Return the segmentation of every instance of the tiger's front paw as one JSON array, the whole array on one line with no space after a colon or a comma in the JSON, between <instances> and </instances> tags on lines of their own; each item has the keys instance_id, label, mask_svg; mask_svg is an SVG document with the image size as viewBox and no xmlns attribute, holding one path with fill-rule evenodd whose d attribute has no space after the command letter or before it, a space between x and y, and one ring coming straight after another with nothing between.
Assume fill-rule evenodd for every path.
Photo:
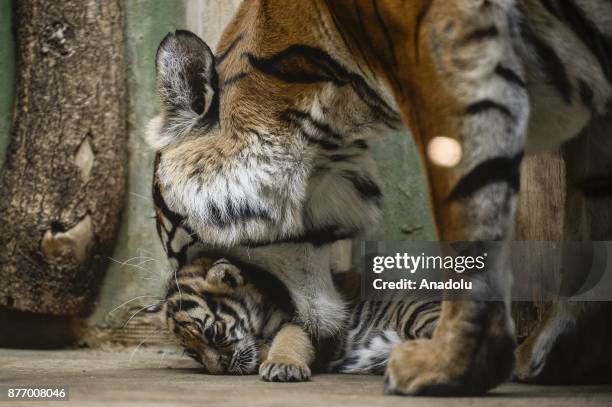
<instances>
[{"instance_id":1,"label":"tiger's front paw","mask_svg":"<svg viewBox=\"0 0 612 407\"><path fill-rule=\"evenodd\" d=\"M269 359L262 363L259 370L259 375L263 380L273 382L295 382L308 381L311 376L311 370L307 365L289 357L276 357L278 358Z\"/></svg>"},{"instance_id":2,"label":"tiger's front paw","mask_svg":"<svg viewBox=\"0 0 612 407\"><path fill-rule=\"evenodd\" d=\"M434 391L441 393L444 387L453 387L457 385L455 378L456 374L452 366L445 366L444 357L440 357L433 340L416 340L400 344L394 349L390 357L385 376L384 389L385 394L414 395L426 395Z\"/></svg>"},{"instance_id":3,"label":"tiger's front paw","mask_svg":"<svg viewBox=\"0 0 612 407\"><path fill-rule=\"evenodd\" d=\"M511 337L491 338L477 353L466 349L462 350L460 344L450 346L435 339L427 340L417 340L405 342L397 346L392 353L386 370L384 389L385 394L433 396L445 396L456 395L461 396L482 394L508 377L512 367L512 353L514 346Z\"/></svg>"}]
</instances>

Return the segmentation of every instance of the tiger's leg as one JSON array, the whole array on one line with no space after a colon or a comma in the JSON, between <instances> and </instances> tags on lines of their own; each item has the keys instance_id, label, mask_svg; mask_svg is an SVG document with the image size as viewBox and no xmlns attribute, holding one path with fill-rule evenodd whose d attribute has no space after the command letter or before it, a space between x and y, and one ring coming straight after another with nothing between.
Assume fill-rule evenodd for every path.
<instances>
[{"instance_id":1,"label":"tiger's leg","mask_svg":"<svg viewBox=\"0 0 612 407\"><path fill-rule=\"evenodd\" d=\"M611 302L587 302L562 300L555 304L542 322L517 350L517 366L514 373L516 380L535 383L564 384L592 383L612 380L612 318ZM569 142L563 149L566 185L561 200L566 205L561 211L564 215L563 239L568 241L609 240L612 235L612 174L609 169L612 158L612 125L608 118L593 122L580 137ZM587 268L591 258L580 262L585 265L583 270L565 269L562 293L567 295L585 285L586 279L595 282L600 278L587 275L601 271L594 268Z\"/></svg>"},{"instance_id":2,"label":"tiger's leg","mask_svg":"<svg viewBox=\"0 0 612 407\"><path fill-rule=\"evenodd\" d=\"M333 284L331 272L331 245L316 246L309 243L281 243L257 247L238 247L230 250L228 258L242 264L255 266L277 278L287 288L295 309L294 322L304 328L314 340L329 338L339 334L345 320L346 314L345 303Z\"/></svg>"},{"instance_id":3,"label":"tiger's leg","mask_svg":"<svg viewBox=\"0 0 612 407\"><path fill-rule=\"evenodd\" d=\"M491 0L435 1L423 2L422 12L415 17L414 32L406 32L405 43L417 44L418 50L404 48L396 60L411 62L396 73L401 89L394 89L404 118L410 125L427 171L436 224L441 239L447 241L505 241L511 238L523 145L529 109L528 97L523 80L522 64L513 48L516 18L513 0ZM431 339L405 342L396 347L391 355L386 374L385 393L439 395L483 393L509 377L513 366L514 328L510 315L509 299L512 275L506 245L497 254L488 257L486 277L475 282L472 291L464 293L464 301L444 301L439 323Z\"/></svg>"},{"instance_id":4,"label":"tiger's leg","mask_svg":"<svg viewBox=\"0 0 612 407\"><path fill-rule=\"evenodd\" d=\"M306 381L310 379L311 373L310 366L314 359L315 355L314 347L309 336L300 326L293 324L285 324L274 338L269 350L266 358L260 366L259 373L262 379L266 381L281 382Z\"/></svg>"},{"instance_id":5,"label":"tiger's leg","mask_svg":"<svg viewBox=\"0 0 612 407\"><path fill-rule=\"evenodd\" d=\"M612 321L609 303L570 301L556 303L538 327L521 345L517 350L517 366L514 372L514 379L521 382L544 384L585 384L608 383L612 382L612 352L609 347L612 342Z\"/></svg>"}]
</instances>

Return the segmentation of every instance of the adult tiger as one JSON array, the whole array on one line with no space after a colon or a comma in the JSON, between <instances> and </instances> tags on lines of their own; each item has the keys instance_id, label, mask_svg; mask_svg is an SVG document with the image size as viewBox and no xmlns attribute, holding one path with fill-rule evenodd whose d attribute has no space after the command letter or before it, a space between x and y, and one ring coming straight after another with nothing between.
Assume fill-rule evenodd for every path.
<instances>
[{"instance_id":1,"label":"adult tiger","mask_svg":"<svg viewBox=\"0 0 612 407\"><path fill-rule=\"evenodd\" d=\"M204 42L183 30L166 36L157 53L158 90L162 103L162 114L152 122L148 138L159 153L155 170L154 195L159 231L170 258L178 268L203 251L259 266L275 274L289 289L297 310L295 321L314 335L333 336L343 319L343 306L330 278L329 242L362 234L376 222L381 196L369 150L371 143L386 130L408 126L415 140L426 172L439 237L444 240L509 240L519 185L519 168L524 152L556 146L575 135L594 117L612 110L611 32L612 4L604 0L439 0L307 1L255 0L244 2L223 35L216 58ZM505 250L489 259L489 280L478 282L463 302L446 302L432 340L406 342L396 347L387 368L386 392L409 394L479 394L508 378L513 364L513 324L508 310L512 275ZM570 323L594 307L565 307L521 352L521 378L566 380L568 371L548 362L560 338L579 337L579 325ZM611 178L608 172L598 180Z\"/></svg>"}]
</instances>

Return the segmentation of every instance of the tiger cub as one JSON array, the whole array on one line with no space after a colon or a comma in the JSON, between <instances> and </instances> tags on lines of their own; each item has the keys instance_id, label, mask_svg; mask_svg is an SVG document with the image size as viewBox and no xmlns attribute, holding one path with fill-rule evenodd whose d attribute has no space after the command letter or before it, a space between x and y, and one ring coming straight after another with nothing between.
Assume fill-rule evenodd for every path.
<instances>
[{"instance_id":1,"label":"tiger cub","mask_svg":"<svg viewBox=\"0 0 612 407\"><path fill-rule=\"evenodd\" d=\"M292 323L292 305L286 289L265 272L249 268L239 268L224 259L213 262L205 258L199 258L177 272L176 279L169 281L161 314L167 326L185 349L185 353L203 365L210 374L252 374L258 372L265 381L305 381L311 377L311 367L318 371L358 374L383 374L391 351L395 345L409 339L430 338L436 325L441 303L420 301L400 302L364 301L360 300L360 275L354 271L334 274L334 283L346 301L348 312L339 336L328 341L312 342L307 334L298 326Z\"/></svg>"}]
</instances>

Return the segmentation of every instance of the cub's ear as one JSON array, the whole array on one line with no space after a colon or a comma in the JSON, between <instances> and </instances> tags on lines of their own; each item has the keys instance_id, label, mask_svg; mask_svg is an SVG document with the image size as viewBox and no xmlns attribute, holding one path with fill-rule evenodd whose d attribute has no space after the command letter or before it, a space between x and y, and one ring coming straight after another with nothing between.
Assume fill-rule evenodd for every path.
<instances>
[{"instance_id":1,"label":"cub's ear","mask_svg":"<svg viewBox=\"0 0 612 407\"><path fill-rule=\"evenodd\" d=\"M206 281L212 285L220 288L231 289L235 289L240 286L244 285L244 279L239 269L227 260L223 258L216 261L208 271L206 275Z\"/></svg>"},{"instance_id":2,"label":"cub's ear","mask_svg":"<svg viewBox=\"0 0 612 407\"><path fill-rule=\"evenodd\" d=\"M196 35L188 31L178 30L174 33L170 33L163 39L158 48L156 58L157 89L162 105L162 122L163 129L158 129L164 134L158 134L159 140L154 140L154 144L167 145L173 139L184 135L195 121L202 124L211 124L218 119L218 80L215 68L215 57L207 44Z\"/></svg>"}]
</instances>

